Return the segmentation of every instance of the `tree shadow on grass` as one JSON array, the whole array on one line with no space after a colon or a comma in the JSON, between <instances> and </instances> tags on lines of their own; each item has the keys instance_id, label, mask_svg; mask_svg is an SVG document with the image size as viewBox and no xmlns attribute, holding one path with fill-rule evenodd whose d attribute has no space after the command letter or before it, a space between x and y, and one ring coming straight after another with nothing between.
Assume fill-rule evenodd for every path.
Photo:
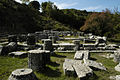
<instances>
[{"instance_id":1,"label":"tree shadow on grass","mask_svg":"<svg viewBox=\"0 0 120 80\"><path fill-rule=\"evenodd\" d=\"M48 67L45 67L45 69L41 71L38 71L41 73L45 75L45 76L52 77L60 77L61 75L61 71L60 73L59 69L54 70Z\"/></svg>"},{"instance_id":2,"label":"tree shadow on grass","mask_svg":"<svg viewBox=\"0 0 120 80\"><path fill-rule=\"evenodd\" d=\"M51 62L51 61L48 63L46 64L56 67L61 65L55 62Z\"/></svg>"},{"instance_id":3,"label":"tree shadow on grass","mask_svg":"<svg viewBox=\"0 0 120 80\"><path fill-rule=\"evenodd\" d=\"M98 77L94 72L93 75L88 78L87 80L97 80L98 78Z\"/></svg>"},{"instance_id":4,"label":"tree shadow on grass","mask_svg":"<svg viewBox=\"0 0 120 80\"><path fill-rule=\"evenodd\" d=\"M66 56L55 54L53 55L52 56L60 58L66 58Z\"/></svg>"},{"instance_id":5,"label":"tree shadow on grass","mask_svg":"<svg viewBox=\"0 0 120 80\"><path fill-rule=\"evenodd\" d=\"M98 59L90 57L90 60L96 61Z\"/></svg>"}]
</instances>

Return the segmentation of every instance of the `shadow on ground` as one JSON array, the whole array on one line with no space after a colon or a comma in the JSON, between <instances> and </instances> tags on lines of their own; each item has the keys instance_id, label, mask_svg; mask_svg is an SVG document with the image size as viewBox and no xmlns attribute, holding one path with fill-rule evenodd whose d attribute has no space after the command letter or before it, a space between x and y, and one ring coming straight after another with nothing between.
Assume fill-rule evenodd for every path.
<instances>
[{"instance_id":1,"label":"shadow on ground","mask_svg":"<svg viewBox=\"0 0 120 80\"><path fill-rule=\"evenodd\" d=\"M92 58L91 56L90 60L96 61L97 59L96 58Z\"/></svg>"},{"instance_id":2,"label":"shadow on ground","mask_svg":"<svg viewBox=\"0 0 120 80\"><path fill-rule=\"evenodd\" d=\"M54 70L48 67L47 67L43 70L36 73L41 73L45 75L45 76L52 77L60 77L61 75L61 71L60 73L59 69Z\"/></svg>"},{"instance_id":3,"label":"shadow on ground","mask_svg":"<svg viewBox=\"0 0 120 80\"><path fill-rule=\"evenodd\" d=\"M66 58L66 56L55 54L53 55L52 56L60 58Z\"/></svg>"},{"instance_id":4,"label":"shadow on ground","mask_svg":"<svg viewBox=\"0 0 120 80\"><path fill-rule=\"evenodd\" d=\"M93 76L90 76L89 79L86 80L98 80L98 76L94 73L93 72Z\"/></svg>"},{"instance_id":5,"label":"shadow on ground","mask_svg":"<svg viewBox=\"0 0 120 80\"><path fill-rule=\"evenodd\" d=\"M55 62L51 62L51 61L48 63L46 64L56 67L61 65Z\"/></svg>"}]
</instances>

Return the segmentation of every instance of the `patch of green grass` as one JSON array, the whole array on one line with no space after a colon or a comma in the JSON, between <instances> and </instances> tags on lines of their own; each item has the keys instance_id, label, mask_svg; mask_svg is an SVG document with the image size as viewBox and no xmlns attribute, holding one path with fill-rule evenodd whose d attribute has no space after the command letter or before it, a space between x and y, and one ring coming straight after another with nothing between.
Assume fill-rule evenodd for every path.
<instances>
[{"instance_id":1,"label":"patch of green grass","mask_svg":"<svg viewBox=\"0 0 120 80\"><path fill-rule=\"evenodd\" d=\"M51 64L49 64L48 63L47 68L44 73L36 73L38 72L35 73L40 80L57 80L55 79L60 80L78 80L78 78L74 77L68 77L64 75L63 68L63 63L65 58L73 59L74 57L74 53L56 53L56 55L51 57Z\"/></svg>"},{"instance_id":2,"label":"patch of green grass","mask_svg":"<svg viewBox=\"0 0 120 80\"><path fill-rule=\"evenodd\" d=\"M51 56L51 60L50 64L47 64L46 66L47 68L43 71L45 72L40 73L42 72L35 72L35 73L39 80L57 80L55 79L60 80L77 80L77 78L73 77L68 77L64 75L63 68L63 63L65 58L73 59L74 55L74 53L56 53L56 54L55 56ZM14 58L5 56L4 58L4 56L0 56L0 80L7 80L12 71L14 71L16 69L23 68L27 68L27 63L28 59L26 58L22 59L18 58Z\"/></svg>"},{"instance_id":3,"label":"patch of green grass","mask_svg":"<svg viewBox=\"0 0 120 80\"><path fill-rule=\"evenodd\" d=\"M111 76L120 75L120 72L115 71L114 67L119 63L117 63L113 62L113 59L108 59L101 56L99 56L107 53L91 53L91 57L97 61L98 62L102 63L107 69L107 71L99 71L101 70L97 71L94 71L95 74L94 77L93 77L89 80L95 80L93 79L100 80L109 80L110 75Z\"/></svg>"},{"instance_id":4,"label":"patch of green grass","mask_svg":"<svg viewBox=\"0 0 120 80\"><path fill-rule=\"evenodd\" d=\"M57 43L73 43L72 40L65 40L63 41L57 41Z\"/></svg>"},{"instance_id":5,"label":"patch of green grass","mask_svg":"<svg viewBox=\"0 0 120 80\"><path fill-rule=\"evenodd\" d=\"M15 58L5 56L4 58L4 56L0 56L0 80L7 80L12 71L16 69L22 68L26 68L27 66L27 58L23 59Z\"/></svg>"},{"instance_id":6,"label":"patch of green grass","mask_svg":"<svg viewBox=\"0 0 120 80\"><path fill-rule=\"evenodd\" d=\"M75 36L71 35L73 36L64 36L64 38L79 38L79 36Z\"/></svg>"},{"instance_id":7,"label":"patch of green grass","mask_svg":"<svg viewBox=\"0 0 120 80\"><path fill-rule=\"evenodd\" d=\"M63 68L63 63L65 58L74 59L74 53L56 53L56 55L52 56L51 57L51 61L48 65L47 63L45 70L42 72L34 72L38 78L40 80L57 80L55 79L60 80L80 80L76 77L69 77L64 75ZM16 69L23 68L27 68L27 63L28 59L26 58L22 59L9 57L5 56L6 57L0 56L0 80L7 80L12 71L14 71ZM115 71L114 68L117 64L118 63L113 62L113 60L112 59L108 59L101 56L99 56L103 53L91 53L92 60L93 59L97 61L97 62L101 62L107 69L107 71L103 71L99 70L98 71L94 71L94 75L92 77L91 76L89 80L109 80L109 76L112 76L120 74L120 72ZM105 52L104 54L106 54Z\"/></svg>"},{"instance_id":8,"label":"patch of green grass","mask_svg":"<svg viewBox=\"0 0 120 80\"><path fill-rule=\"evenodd\" d=\"M42 40L38 40L38 43L43 44Z\"/></svg>"}]
</instances>

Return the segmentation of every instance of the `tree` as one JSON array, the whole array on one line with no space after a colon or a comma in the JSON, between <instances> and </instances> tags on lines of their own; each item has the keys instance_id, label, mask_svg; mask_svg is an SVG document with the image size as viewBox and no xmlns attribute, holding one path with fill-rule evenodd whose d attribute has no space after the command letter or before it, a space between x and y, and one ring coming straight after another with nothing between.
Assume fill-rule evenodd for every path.
<instances>
[{"instance_id":1,"label":"tree","mask_svg":"<svg viewBox=\"0 0 120 80\"><path fill-rule=\"evenodd\" d=\"M111 13L107 11L108 12L94 13L91 15L90 16L86 21L84 25L84 27L83 25L80 29L81 31L93 33L93 34L102 36L106 35L107 36L111 36L111 38L114 34L114 32L112 32L113 28L112 18L112 14Z\"/></svg>"},{"instance_id":2,"label":"tree","mask_svg":"<svg viewBox=\"0 0 120 80\"><path fill-rule=\"evenodd\" d=\"M55 4L49 1L48 2L44 2L41 4L42 12L50 17L55 15L53 15L58 9L56 5L53 5Z\"/></svg>"},{"instance_id":3,"label":"tree","mask_svg":"<svg viewBox=\"0 0 120 80\"><path fill-rule=\"evenodd\" d=\"M38 1L31 1L29 4L29 6L37 10L40 10L40 5Z\"/></svg>"},{"instance_id":4,"label":"tree","mask_svg":"<svg viewBox=\"0 0 120 80\"><path fill-rule=\"evenodd\" d=\"M26 3L30 1L31 0L20 0L23 2L21 3Z\"/></svg>"}]
</instances>

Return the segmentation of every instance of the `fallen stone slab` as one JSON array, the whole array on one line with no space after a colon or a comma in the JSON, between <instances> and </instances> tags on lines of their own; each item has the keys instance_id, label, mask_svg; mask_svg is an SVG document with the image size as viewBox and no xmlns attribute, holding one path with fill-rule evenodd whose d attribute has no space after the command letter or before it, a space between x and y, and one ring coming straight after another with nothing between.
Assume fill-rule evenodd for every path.
<instances>
[{"instance_id":1,"label":"fallen stone slab","mask_svg":"<svg viewBox=\"0 0 120 80\"><path fill-rule=\"evenodd\" d=\"M23 52L25 51L21 52L23 51L19 51L15 52L12 52L7 55L14 57L24 58L28 56L27 52Z\"/></svg>"},{"instance_id":2,"label":"fallen stone slab","mask_svg":"<svg viewBox=\"0 0 120 80\"><path fill-rule=\"evenodd\" d=\"M99 63L95 61L89 60L85 60L84 58L84 62L87 66L92 67L96 69L105 70L106 72L106 69L103 65L102 63Z\"/></svg>"},{"instance_id":3,"label":"fallen stone slab","mask_svg":"<svg viewBox=\"0 0 120 80\"><path fill-rule=\"evenodd\" d=\"M115 65L115 70L119 72L120 72L120 62L116 67Z\"/></svg>"},{"instance_id":4,"label":"fallen stone slab","mask_svg":"<svg viewBox=\"0 0 120 80\"><path fill-rule=\"evenodd\" d=\"M118 52L114 52L114 57L113 61L116 62L120 62L120 53Z\"/></svg>"},{"instance_id":5,"label":"fallen stone slab","mask_svg":"<svg viewBox=\"0 0 120 80\"><path fill-rule=\"evenodd\" d=\"M10 42L8 45L4 46L3 47L0 55L8 55L8 53L12 52L17 50L17 43L13 42Z\"/></svg>"},{"instance_id":6,"label":"fallen stone slab","mask_svg":"<svg viewBox=\"0 0 120 80\"><path fill-rule=\"evenodd\" d=\"M110 76L109 79L112 80L116 80L116 76Z\"/></svg>"},{"instance_id":7,"label":"fallen stone slab","mask_svg":"<svg viewBox=\"0 0 120 80\"><path fill-rule=\"evenodd\" d=\"M100 55L103 57L108 59L113 58L114 58L115 55L113 54L103 54L105 55Z\"/></svg>"},{"instance_id":8,"label":"fallen stone slab","mask_svg":"<svg viewBox=\"0 0 120 80\"><path fill-rule=\"evenodd\" d=\"M63 70L65 75L69 76L73 76L75 73L75 71L71 63L64 62L63 65Z\"/></svg>"},{"instance_id":9,"label":"fallen stone slab","mask_svg":"<svg viewBox=\"0 0 120 80\"><path fill-rule=\"evenodd\" d=\"M4 47L0 45L0 55L1 53L3 48Z\"/></svg>"},{"instance_id":10,"label":"fallen stone slab","mask_svg":"<svg viewBox=\"0 0 120 80\"><path fill-rule=\"evenodd\" d=\"M65 59L65 62L63 64L63 70L65 75L70 76L75 76L76 74L76 73L73 66L75 64L79 64L83 61L70 59Z\"/></svg>"},{"instance_id":11,"label":"fallen stone slab","mask_svg":"<svg viewBox=\"0 0 120 80\"><path fill-rule=\"evenodd\" d=\"M76 51L74 58L75 59L77 60L88 59L90 58L90 54L88 50L83 50L85 51Z\"/></svg>"},{"instance_id":12,"label":"fallen stone slab","mask_svg":"<svg viewBox=\"0 0 120 80\"><path fill-rule=\"evenodd\" d=\"M116 80L120 80L120 75L116 75Z\"/></svg>"},{"instance_id":13,"label":"fallen stone slab","mask_svg":"<svg viewBox=\"0 0 120 80\"><path fill-rule=\"evenodd\" d=\"M71 63L72 65L77 64L82 64L82 61L84 60L80 60L68 59L66 57L65 62L67 63Z\"/></svg>"},{"instance_id":14,"label":"fallen stone slab","mask_svg":"<svg viewBox=\"0 0 120 80\"><path fill-rule=\"evenodd\" d=\"M73 66L79 79L81 79L79 80L83 79L81 80L86 79L93 74L93 70L88 66L87 66L84 64L74 64Z\"/></svg>"},{"instance_id":15,"label":"fallen stone slab","mask_svg":"<svg viewBox=\"0 0 120 80\"><path fill-rule=\"evenodd\" d=\"M76 51L75 56L74 54L74 59L78 60L82 60L84 56L84 53L81 51Z\"/></svg>"},{"instance_id":16,"label":"fallen stone slab","mask_svg":"<svg viewBox=\"0 0 120 80\"><path fill-rule=\"evenodd\" d=\"M120 80L120 75L115 75L117 76L110 76L109 79L114 80Z\"/></svg>"}]
</instances>

